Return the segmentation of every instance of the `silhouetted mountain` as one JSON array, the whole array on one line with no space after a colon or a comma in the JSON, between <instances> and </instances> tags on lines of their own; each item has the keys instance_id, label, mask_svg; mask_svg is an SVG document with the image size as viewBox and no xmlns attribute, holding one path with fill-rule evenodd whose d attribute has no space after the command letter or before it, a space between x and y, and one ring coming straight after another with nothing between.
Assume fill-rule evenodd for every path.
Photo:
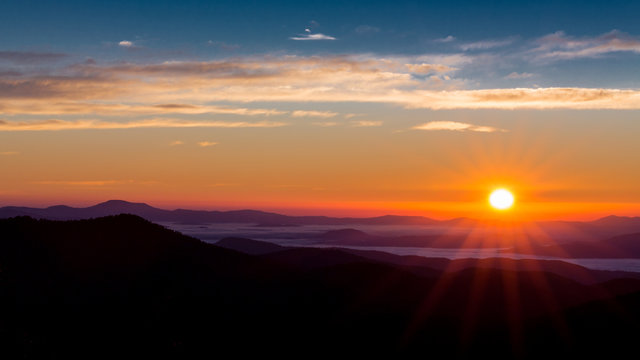
<instances>
[{"instance_id":1,"label":"silhouetted mountain","mask_svg":"<svg viewBox=\"0 0 640 360\"><path fill-rule=\"evenodd\" d=\"M418 274L407 267L372 260L336 249L287 249L261 256L252 256L207 244L128 214L95 219L59 222L22 217L0 220L0 308L4 310L0 328L0 351L4 358L47 358L90 357L199 358L223 354L292 357L308 356L351 356L476 357L509 358L519 354L534 358L551 354L573 357L605 354L613 359L635 350L640 321L640 296L637 281L624 279L588 286L549 272L476 266L454 271Z\"/></svg>"},{"instance_id":2,"label":"silhouetted mountain","mask_svg":"<svg viewBox=\"0 0 640 360\"><path fill-rule=\"evenodd\" d=\"M373 261L398 266L414 274L436 276L446 272L456 272L471 268L495 269L519 272L531 272L542 271L556 274L583 284L596 284L615 279L640 279L640 273L619 271L606 271L594 270L562 261L554 260L515 259L501 258L471 258L451 260L444 258L430 258L412 255L396 255L380 251L340 248L296 248L286 247L267 242L241 238L226 238L217 242L215 245L254 255L266 255L270 259L303 267L316 267L366 261ZM332 234L362 236L367 234L356 230L344 229L325 233L323 237L328 237ZM634 283L634 288L640 289L639 285ZM350 256L345 254L351 254L356 256Z\"/></svg>"},{"instance_id":3,"label":"silhouetted mountain","mask_svg":"<svg viewBox=\"0 0 640 360\"><path fill-rule=\"evenodd\" d=\"M319 225L370 224L386 225L393 224L433 224L439 222L425 217L411 216L385 216L366 218L337 218L322 216L290 216L254 210L216 211L190 210L183 209L167 210L155 208L143 203L133 203L121 200L111 200L86 208L76 208L65 206L54 206L43 209L39 208L19 207L12 206L0 208L0 218L5 218L17 216L31 216L37 218L60 220L86 219L104 216L123 214L134 214L151 221L167 221L194 224L201 223L237 223L276 224L284 226L312 224Z\"/></svg>"},{"instance_id":4,"label":"silhouetted mountain","mask_svg":"<svg viewBox=\"0 0 640 360\"><path fill-rule=\"evenodd\" d=\"M640 257L640 233L632 233L634 234L629 234L617 236L607 240L604 243L614 248L622 250L626 254L633 254L633 257Z\"/></svg>"},{"instance_id":5,"label":"silhouetted mountain","mask_svg":"<svg viewBox=\"0 0 640 360\"><path fill-rule=\"evenodd\" d=\"M555 244L543 246L532 244L528 244L522 247L517 247L504 252L513 252L521 254L533 254L543 256L551 256L565 258L640 258L640 233L621 235L600 241L580 242L573 242L562 244Z\"/></svg>"},{"instance_id":6,"label":"silhouetted mountain","mask_svg":"<svg viewBox=\"0 0 640 360\"><path fill-rule=\"evenodd\" d=\"M379 251L339 248L342 251L372 260L410 268L423 267L443 272L455 272L470 268L486 268L522 272L541 271L553 273L573 280L583 284L595 284L614 279L640 279L640 273L619 271L606 271L594 270L562 261L554 260L515 259L501 258L471 258L451 260L444 258L430 258L412 255L401 256Z\"/></svg>"},{"instance_id":7,"label":"silhouetted mountain","mask_svg":"<svg viewBox=\"0 0 640 360\"><path fill-rule=\"evenodd\" d=\"M341 246L375 246L382 247L386 246L399 247L422 247L445 248L475 247L480 244L474 242L470 242L467 236L435 235L388 236L375 236L356 229L341 229L339 230L332 230L318 235L313 238L323 244Z\"/></svg>"},{"instance_id":8,"label":"silhouetted mountain","mask_svg":"<svg viewBox=\"0 0 640 360\"><path fill-rule=\"evenodd\" d=\"M362 243L368 243L378 238L368 234L362 231L354 229L340 229L338 230L332 230L321 234L316 237L326 243L350 243L355 245Z\"/></svg>"},{"instance_id":9,"label":"silhouetted mountain","mask_svg":"<svg viewBox=\"0 0 640 360\"><path fill-rule=\"evenodd\" d=\"M282 251L289 248L267 242L254 240L243 238L225 238L216 242L215 245L221 247L238 251L246 254L255 255L262 255Z\"/></svg>"},{"instance_id":10,"label":"silhouetted mountain","mask_svg":"<svg viewBox=\"0 0 640 360\"><path fill-rule=\"evenodd\" d=\"M537 223L541 230L555 238L567 238L574 241L583 241L587 240L597 241L619 235L640 232L640 217L607 216L593 221L580 222L578 221L550 221Z\"/></svg>"},{"instance_id":11,"label":"silhouetted mountain","mask_svg":"<svg viewBox=\"0 0 640 360\"><path fill-rule=\"evenodd\" d=\"M471 258L451 260L444 258L430 258L412 255L396 255L380 251L365 250L344 248L296 248L286 247L267 242L240 238L226 238L216 243L216 245L249 254L258 255L268 255L270 259L303 267L316 267L364 261L368 260L398 266L414 274L436 276L445 272L456 272L471 268L479 268L494 269L521 272L531 272L542 271L556 274L583 284L595 284L614 279L640 279L640 273L619 271L606 271L594 270L562 261L554 260L515 259L501 258ZM367 235L363 232L346 229L322 234L327 237L332 233L358 236ZM344 253L355 255L350 257Z\"/></svg>"}]
</instances>

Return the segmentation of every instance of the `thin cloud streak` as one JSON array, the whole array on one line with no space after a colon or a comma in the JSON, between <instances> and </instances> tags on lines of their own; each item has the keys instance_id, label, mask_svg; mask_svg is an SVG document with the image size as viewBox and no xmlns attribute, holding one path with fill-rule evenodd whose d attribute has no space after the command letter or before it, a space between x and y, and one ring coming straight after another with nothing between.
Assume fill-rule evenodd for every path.
<instances>
[{"instance_id":1,"label":"thin cloud streak","mask_svg":"<svg viewBox=\"0 0 640 360\"><path fill-rule=\"evenodd\" d=\"M337 126L340 124L337 122L314 122L313 125L321 127L332 127Z\"/></svg>"},{"instance_id":2,"label":"thin cloud streak","mask_svg":"<svg viewBox=\"0 0 640 360\"><path fill-rule=\"evenodd\" d=\"M456 40L456 38L454 36L450 35L447 36L443 38L440 38L433 40L434 42L439 43L446 43L451 42Z\"/></svg>"},{"instance_id":3,"label":"thin cloud streak","mask_svg":"<svg viewBox=\"0 0 640 360\"><path fill-rule=\"evenodd\" d=\"M54 62L66 58L68 55L60 53L40 52L18 51L0 51L0 62L4 61L19 64L38 64L43 63Z\"/></svg>"},{"instance_id":4,"label":"thin cloud streak","mask_svg":"<svg viewBox=\"0 0 640 360\"><path fill-rule=\"evenodd\" d=\"M132 41L124 40L123 40L118 43L119 46L127 48L134 47L134 43Z\"/></svg>"},{"instance_id":5,"label":"thin cloud streak","mask_svg":"<svg viewBox=\"0 0 640 360\"><path fill-rule=\"evenodd\" d=\"M339 114L335 112L325 111L310 111L296 110L298 111L293 111L291 115L293 117L307 117L326 118L330 118L334 117L338 115Z\"/></svg>"},{"instance_id":6,"label":"thin cloud streak","mask_svg":"<svg viewBox=\"0 0 640 360\"><path fill-rule=\"evenodd\" d=\"M427 74L434 73L445 73L454 71L459 69L441 64L429 64L423 63L421 64L408 64L406 65L408 69L411 73Z\"/></svg>"},{"instance_id":7,"label":"thin cloud streak","mask_svg":"<svg viewBox=\"0 0 640 360\"><path fill-rule=\"evenodd\" d=\"M505 39L503 40L488 40L469 43L463 44L459 46L461 50L465 51L480 50L484 50L502 47L512 44L514 41L514 39Z\"/></svg>"},{"instance_id":8,"label":"thin cloud streak","mask_svg":"<svg viewBox=\"0 0 640 360\"><path fill-rule=\"evenodd\" d=\"M76 101L67 101L53 102L42 99L26 100L22 99L4 103L0 99L0 111L4 114L57 115L87 114L98 115L121 115L186 114L192 115L203 114L223 114L247 116L267 116L282 115L288 112L275 109L255 109L240 107L203 105L195 104L173 104L169 103L163 104L134 104Z\"/></svg>"},{"instance_id":9,"label":"thin cloud streak","mask_svg":"<svg viewBox=\"0 0 640 360\"><path fill-rule=\"evenodd\" d=\"M377 127L382 126L383 122L381 121L375 121L361 120L359 121L352 121L351 124L354 127Z\"/></svg>"},{"instance_id":10,"label":"thin cloud streak","mask_svg":"<svg viewBox=\"0 0 640 360\"><path fill-rule=\"evenodd\" d=\"M530 78L534 76L534 74L525 72L521 73L515 72L513 72L508 75L504 78L511 79L525 79Z\"/></svg>"},{"instance_id":11,"label":"thin cloud streak","mask_svg":"<svg viewBox=\"0 0 640 360\"><path fill-rule=\"evenodd\" d=\"M552 61L578 59L576 58L593 58L616 52L630 52L640 54L640 39L619 31L614 30L597 37L585 38L577 38L567 35L561 31L542 37L536 41L537 47L529 51L536 55L536 60Z\"/></svg>"},{"instance_id":12,"label":"thin cloud streak","mask_svg":"<svg viewBox=\"0 0 640 360\"><path fill-rule=\"evenodd\" d=\"M327 35L321 33L317 33L315 34L304 34L294 37L290 37L291 40L304 41L311 40L309 41L320 40L337 40L335 37Z\"/></svg>"},{"instance_id":13,"label":"thin cloud streak","mask_svg":"<svg viewBox=\"0 0 640 360\"><path fill-rule=\"evenodd\" d=\"M151 128L196 128L200 127L205 128L269 128L286 126L286 123L265 121L255 122L234 122L212 121L190 121L175 119L154 119L138 121L124 122L89 120L68 121L53 119L55 120L10 122L0 120L0 131L45 131L68 130L116 129Z\"/></svg>"},{"instance_id":14,"label":"thin cloud streak","mask_svg":"<svg viewBox=\"0 0 640 360\"><path fill-rule=\"evenodd\" d=\"M414 126L410 129L416 130L429 131L455 131L488 132L507 132L507 130L488 126L479 126L467 123L458 122L450 121L433 121L422 124Z\"/></svg>"}]
</instances>

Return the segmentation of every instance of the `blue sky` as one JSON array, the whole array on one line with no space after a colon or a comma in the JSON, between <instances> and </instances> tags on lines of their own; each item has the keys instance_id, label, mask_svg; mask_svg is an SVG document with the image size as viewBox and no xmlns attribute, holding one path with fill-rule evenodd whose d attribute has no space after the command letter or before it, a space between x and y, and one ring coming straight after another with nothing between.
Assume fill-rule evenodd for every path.
<instances>
[{"instance_id":1,"label":"blue sky","mask_svg":"<svg viewBox=\"0 0 640 360\"><path fill-rule=\"evenodd\" d=\"M0 200L63 202L67 199L104 201L114 197L143 201L151 198L173 204L211 204L219 200L233 208L244 197L246 207L259 200L272 205L288 199L289 206L303 207L310 202L329 207L351 201L355 208L371 201L415 201L415 208L443 207L439 202L458 201L454 212L465 210L471 194L482 209L486 187L508 182L539 201L553 201L634 202L617 208L629 212L640 208L640 145L637 141L640 93L640 1L440 1L48 1L0 1L0 166L15 170L3 174Z\"/></svg>"},{"instance_id":2,"label":"blue sky","mask_svg":"<svg viewBox=\"0 0 640 360\"><path fill-rule=\"evenodd\" d=\"M123 38L142 39L157 48L179 47L188 44L196 47L204 41L213 40L254 47L259 51L297 48L286 40L310 26L316 31L329 34L343 40L324 49L332 51L348 51L356 44L359 50L382 52L399 52L418 51L421 42L452 35L463 41L519 36L526 39L538 37L557 31L562 31L575 36L595 36L615 29L630 33L638 33L640 26L632 14L640 12L638 1L384 1L115 1L8 1L0 3L0 29L3 35L0 44L5 48L26 48L34 46L53 46L65 49L80 49ZM368 31L369 36L361 36Z\"/></svg>"},{"instance_id":3,"label":"blue sky","mask_svg":"<svg viewBox=\"0 0 640 360\"><path fill-rule=\"evenodd\" d=\"M207 60L261 54L323 55L328 54L421 55L426 54L463 54L479 58L486 55L496 56L489 67L478 60L456 74L466 78L470 88L525 86L611 86L630 89L639 79L638 52L614 51L567 59L542 61L530 52L541 44L536 41L553 34L561 34L567 42L574 40L595 41L614 32L621 38L640 39L640 23L633 14L640 14L640 2L632 1L396 1L127 1L3 1L0 8L0 50L67 53L72 61L87 58L111 61ZM326 35L330 40L298 41L291 38ZM117 45L123 41L132 43L128 49Z\"/></svg>"}]
</instances>

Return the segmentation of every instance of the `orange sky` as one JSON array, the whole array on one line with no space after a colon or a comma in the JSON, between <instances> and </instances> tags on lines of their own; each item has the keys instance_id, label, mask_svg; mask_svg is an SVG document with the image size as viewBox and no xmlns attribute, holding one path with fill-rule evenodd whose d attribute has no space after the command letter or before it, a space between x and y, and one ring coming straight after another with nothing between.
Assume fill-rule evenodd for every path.
<instances>
[{"instance_id":1,"label":"orange sky","mask_svg":"<svg viewBox=\"0 0 640 360\"><path fill-rule=\"evenodd\" d=\"M272 115L257 120L285 123L279 127L87 129L0 132L3 155L0 155L1 175L0 205L44 205L64 204L84 206L111 199L145 202L165 208L235 209L251 208L299 214L322 214L362 216L389 214L411 214L442 218L465 216L480 218L503 217L522 219L588 219L610 214L629 215L640 213L640 166L640 145L633 134L640 133L633 111L547 110L407 110L387 105L372 105L356 118L366 119L376 125L359 126L350 119L334 119L338 124L319 126L315 118ZM493 132L450 130L418 130L411 127L426 121L477 123L505 130ZM491 210L487 203L488 192L497 187L506 187L513 191L517 199L513 210L499 213ZM324 107L306 105L307 110L326 111Z\"/></svg>"}]
</instances>

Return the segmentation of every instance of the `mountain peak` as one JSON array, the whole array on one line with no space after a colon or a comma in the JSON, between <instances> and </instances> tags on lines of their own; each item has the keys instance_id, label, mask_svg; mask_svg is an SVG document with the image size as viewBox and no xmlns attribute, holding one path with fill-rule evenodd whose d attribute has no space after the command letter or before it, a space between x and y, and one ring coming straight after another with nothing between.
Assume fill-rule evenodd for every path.
<instances>
[{"instance_id":1,"label":"mountain peak","mask_svg":"<svg viewBox=\"0 0 640 360\"><path fill-rule=\"evenodd\" d=\"M108 208L133 207L137 207L152 208L151 206L145 203L136 203L130 202L123 200L110 200L103 202L96 205L92 206L94 208Z\"/></svg>"},{"instance_id":2,"label":"mountain peak","mask_svg":"<svg viewBox=\"0 0 640 360\"><path fill-rule=\"evenodd\" d=\"M600 224L609 223L616 223L627 222L636 220L640 219L640 218L636 217L622 216L613 215L609 215L598 219L592 222L595 223L602 223Z\"/></svg>"}]
</instances>

